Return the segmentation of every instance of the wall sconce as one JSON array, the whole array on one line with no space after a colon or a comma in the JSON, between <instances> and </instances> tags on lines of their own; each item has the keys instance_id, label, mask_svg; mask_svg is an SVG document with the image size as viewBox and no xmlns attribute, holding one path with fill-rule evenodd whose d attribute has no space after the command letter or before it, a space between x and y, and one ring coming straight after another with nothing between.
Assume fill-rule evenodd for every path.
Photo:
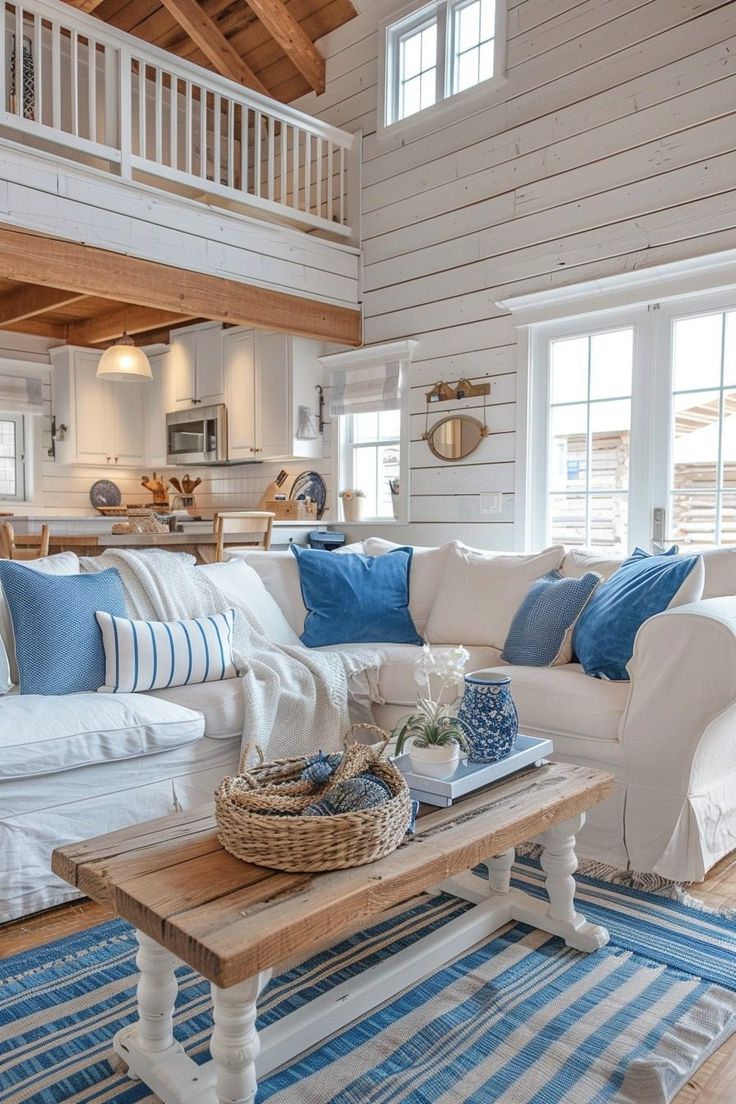
<instances>
[{"instance_id":1,"label":"wall sconce","mask_svg":"<svg viewBox=\"0 0 736 1104\"><path fill-rule=\"evenodd\" d=\"M60 424L57 428L56 417L52 414L51 421L51 429L50 433L51 439L51 445L47 451L47 455L54 460L56 456L56 445L57 441L62 442L66 439L68 428L64 423Z\"/></svg>"}]
</instances>

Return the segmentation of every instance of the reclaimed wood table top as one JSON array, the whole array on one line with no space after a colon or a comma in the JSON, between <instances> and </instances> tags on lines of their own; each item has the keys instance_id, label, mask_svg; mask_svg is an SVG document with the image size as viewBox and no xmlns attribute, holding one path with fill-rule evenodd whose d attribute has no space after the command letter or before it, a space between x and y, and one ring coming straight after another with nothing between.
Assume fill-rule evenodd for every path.
<instances>
[{"instance_id":1,"label":"reclaimed wood table top","mask_svg":"<svg viewBox=\"0 0 736 1104\"><path fill-rule=\"evenodd\" d=\"M55 850L52 864L54 872L99 902L111 902L118 914L220 987L229 986L345 932L454 875L526 841L594 806L611 792L614 777L602 770L566 764L550 764L515 775L456 802L453 806L428 812L418 820L416 833L390 855L374 863L352 869L313 874L284 873L242 862L223 850L217 839L212 806L172 815Z\"/></svg>"}]
</instances>

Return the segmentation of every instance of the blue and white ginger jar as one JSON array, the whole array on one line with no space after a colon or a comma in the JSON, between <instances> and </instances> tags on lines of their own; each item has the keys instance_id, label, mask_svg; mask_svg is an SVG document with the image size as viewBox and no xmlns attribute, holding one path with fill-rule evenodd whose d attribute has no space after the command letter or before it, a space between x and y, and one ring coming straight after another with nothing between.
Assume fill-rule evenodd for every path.
<instances>
[{"instance_id":1,"label":"blue and white ginger jar","mask_svg":"<svg viewBox=\"0 0 736 1104\"><path fill-rule=\"evenodd\" d=\"M471 761L490 763L500 761L512 753L518 730L518 715L511 693L511 677L492 670L482 670L466 674L464 695L457 715L457 719L466 735L470 748L469 757Z\"/></svg>"}]
</instances>

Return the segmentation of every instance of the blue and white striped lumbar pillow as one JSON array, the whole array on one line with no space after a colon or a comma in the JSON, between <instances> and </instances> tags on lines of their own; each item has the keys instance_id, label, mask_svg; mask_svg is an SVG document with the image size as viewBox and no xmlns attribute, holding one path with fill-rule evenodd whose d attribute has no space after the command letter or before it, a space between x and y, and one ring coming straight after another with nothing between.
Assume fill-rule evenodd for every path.
<instances>
[{"instance_id":1,"label":"blue and white striped lumbar pillow","mask_svg":"<svg viewBox=\"0 0 736 1104\"><path fill-rule=\"evenodd\" d=\"M197 619L169 622L156 622L133 620L100 612L96 614L104 645L106 674L102 692L127 693L228 679L238 675L233 660L233 629L236 610L230 609L224 612Z\"/></svg>"}]
</instances>

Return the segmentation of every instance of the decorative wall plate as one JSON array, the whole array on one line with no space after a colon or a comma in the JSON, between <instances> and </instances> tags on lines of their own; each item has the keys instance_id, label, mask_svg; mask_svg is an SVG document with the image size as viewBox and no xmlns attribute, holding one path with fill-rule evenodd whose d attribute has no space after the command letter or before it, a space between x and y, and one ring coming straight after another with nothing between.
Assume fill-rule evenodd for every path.
<instances>
[{"instance_id":1,"label":"decorative wall plate","mask_svg":"<svg viewBox=\"0 0 736 1104\"><path fill-rule=\"evenodd\" d=\"M291 488L289 496L292 501L302 497L308 497L316 503L317 513L317 519L321 519L325 510L327 494L326 485L321 475L314 471L306 471L297 475Z\"/></svg>"},{"instance_id":2,"label":"decorative wall plate","mask_svg":"<svg viewBox=\"0 0 736 1104\"><path fill-rule=\"evenodd\" d=\"M94 483L90 490L90 504L96 508L103 507L115 507L120 505L122 500L121 492L118 486L110 480L102 479Z\"/></svg>"}]
</instances>

